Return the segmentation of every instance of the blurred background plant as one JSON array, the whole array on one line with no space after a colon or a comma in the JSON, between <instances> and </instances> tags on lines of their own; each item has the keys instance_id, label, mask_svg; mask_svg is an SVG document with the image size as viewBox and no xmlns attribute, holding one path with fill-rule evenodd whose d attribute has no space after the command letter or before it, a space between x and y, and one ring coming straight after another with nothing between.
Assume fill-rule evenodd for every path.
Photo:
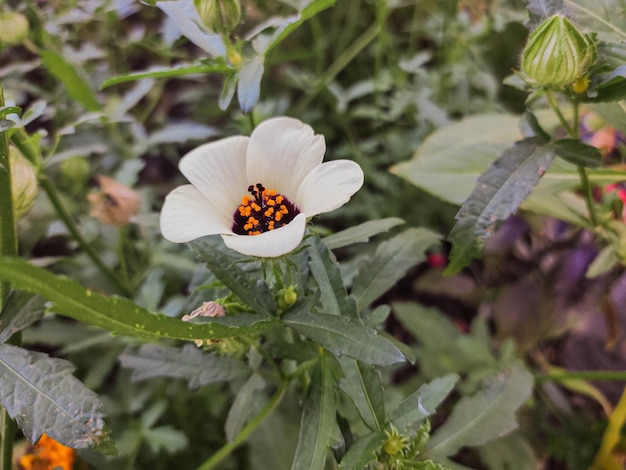
<instances>
[{"instance_id":1,"label":"blurred background plant","mask_svg":"<svg viewBox=\"0 0 626 470\"><path fill-rule=\"evenodd\" d=\"M188 247L167 242L158 234L158 213L165 195L183 181L176 164L187 151L208 140L249 132L256 123L276 115L293 115L326 137L328 159L348 158L361 164L366 176L365 187L345 207L316 218L314 228L341 263L316 261L315 249L296 259L306 265L318 262L355 296L365 324L409 345L399 346L410 365L355 367L324 355L314 367L315 349L300 344L298 353L270 348L286 347L270 330L259 353L228 341L219 357L240 357L246 351L254 372L246 379L235 367L231 377L176 375L159 360L173 358L190 362L199 352L172 336L150 350L142 337L106 327L106 319L77 321L44 312L45 301L36 298L8 301L3 287L2 318L21 311L21 325L7 320L1 340L66 360L77 370L73 373L101 402L97 418L106 422L118 453L114 458L87 448L79 452L80 461L95 468L213 468L212 456L222 455L219 468L310 468L295 458L304 392L327 365L345 383L336 402L338 422L314 450L333 450L322 458L328 468L436 468L430 457L442 465L474 468L619 468L619 433L624 405L618 406L625 379L626 278L623 267L626 120L623 103L626 15L611 0L532 1L527 5L508 0L472 1L342 0L342 1L4 1L0 17L0 80L5 92L0 132L10 134L11 155L23 155L37 174L39 191L20 192L14 203L19 255L90 290L80 291L76 285L58 284L86 303L91 291L130 298L137 307L180 319L206 301L230 296L221 276L201 265ZM565 92L559 108L570 123L569 100L584 103L575 127L582 141L601 150L602 158L587 170L598 221L591 223L576 163L556 160L517 213L507 218L495 236L484 237L484 254L456 275L444 276L451 246L419 231L428 229L445 237L452 230L458 208L472 193L476 178L519 138L545 134L560 140L567 135L544 96L514 76L529 31L548 15L562 11L588 33L596 33L600 67L591 71L591 90L612 94L606 101ZM388 412L379 417L379 435L368 421L348 385L349 371L365 376L371 392ZM283 390L282 382L258 364L269 357L305 370ZM384 220L358 242L377 234L376 243L333 243L333 237L365 222ZM248 435L244 445L236 439L252 418L243 409L259 412L280 398L276 409ZM466 410L486 410L475 418L470 435L457 432ZM404 410L415 428L408 441L396 433ZM367 277L383 268L388 278L378 286ZM439 398L426 406L428 413L413 415L430 394ZM7 262L0 279L18 282ZM109 434L103 424L90 430L104 441ZM560 152L586 156L589 152L567 148ZM522 404L517 431L513 412ZM252 265L241 270L259 275L259 267ZM3 352L3 368L15 350ZM28 287L60 305L65 302ZM154 360L165 369L149 372ZM523 359L534 378L516 360Z\"/></svg>"}]
</instances>

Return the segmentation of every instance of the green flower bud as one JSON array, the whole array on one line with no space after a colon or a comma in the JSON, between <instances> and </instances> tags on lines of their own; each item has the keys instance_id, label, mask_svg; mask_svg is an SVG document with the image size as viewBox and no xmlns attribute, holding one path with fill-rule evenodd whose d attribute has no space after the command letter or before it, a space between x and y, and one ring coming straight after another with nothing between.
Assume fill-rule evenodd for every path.
<instances>
[{"instance_id":1,"label":"green flower bud","mask_svg":"<svg viewBox=\"0 0 626 470\"><path fill-rule=\"evenodd\" d=\"M62 161L60 164L60 169L63 186L73 195L79 194L85 187L90 171L89 161L84 157L74 157Z\"/></svg>"},{"instance_id":2,"label":"green flower bud","mask_svg":"<svg viewBox=\"0 0 626 470\"><path fill-rule=\"evenodd\" d=\"M229 34L238 27L241 21L241 6L238 0L194 0L195 5L200 17L205 25L212 31L223 34Z\"/></svg>"},{"instance_id":3,"label":"green flower bud","mask_svg":"<svg viewBox=\"0 0 626 470\"><path fill-rule=\"evenodd\" d=\"M9 161L11 173L11 185L14 214L16 220L23 216L33 206L37 193L38 188L36 171L32 164L24 157L18 149L11 147L9 155Z\"/></svg>"},{"instance_id":4,"label":"green flower bud","mask_svg":"<svg viewBox=\"0 0 626 470\"><path fill-rule=\"evenodd\" d=\"M278 305L281 310L284 310L296 303L298 296L294 286L292 285L282 290L279 295L278 301Z\"/></svg>"},{"instance_id":5,"label":"green flower bud","mask_svg":"<svg viewBox=\"0 0 626 470\"><path fill-rule=\"evenodd\" d=\"M0 11L0 44L13 45L19 44L28 37L29 25L27 18L23 15L19 13L11 11Z\"/></svg>"},{"instance_id":6,"label":"green flower bud","mask_svg":"<svg viewBox=\"0 0 626 470\"><path fill-rule=\"evenodd\" d=\"M590 67L596 59L597 54L595 44L589 35L581 33L564 17L560 15L554 15L543 22L537 29L532 32L522 53L521 62L521 69L526 79L530 84L538 86L558 88L571 84L587 73Z\"/></svg>"}]
</instances>

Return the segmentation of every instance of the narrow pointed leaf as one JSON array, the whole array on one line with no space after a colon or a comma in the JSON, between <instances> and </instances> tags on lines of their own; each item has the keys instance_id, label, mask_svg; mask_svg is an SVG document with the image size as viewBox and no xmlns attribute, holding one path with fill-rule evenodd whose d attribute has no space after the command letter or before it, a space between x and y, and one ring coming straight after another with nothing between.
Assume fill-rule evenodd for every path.
<instances>
[{"instance_id":1,"label":"narrow pointed leaf","mask_svg":"<svg viewBox=\"0 0 626 470\"><path fill-rule=\"evenodd\" d=\"M474 258L480 256L487 239L491 237L502 222L515 211L549 167L555 154L554 146L545 144L543 138L533 137L518 142L504 152L478 180L475 188L456 215L457 221L448 238L453 246L446 274L454 274L467 265Z\"/></svg>"},{"instance_id":2,"label":"narrow pointed leaf","mask_svg":"<svg viewBox=\"0 0 626 470\"><path fill-rule=\"evenodd\" d=\"M96 394L87 388L71 374L75 368L72 364L62 359L52 358L45 354L30 351L3 343L0 347L0 401L10 415L16 422L30 442L36 442L44 433L67 446L79 449L93 447L105 453L115 453L115 449L104 422L101 410L102 405Z\"/></svg>"},{"instance_id":3,"label":"narrow pointed leaf","mask_svg":"<svg viewBox=\"0 0 626 470\"><path fill-rule=\"evenodd\" d=\"M332 250L358 243L364 243L369 241L372 236L388 231L395 226L405 223L402 219L394 217L383 219L368 221L354 227L351 227L342 231L328 236L322 239L325 245Z\"/></svg>"},{"instance_id":4,"label":"narrow pointed leaf","mask_svg":"<svg viewBox=\"0 0 626 470\"><path fill-rule=\"evenodd\" d=\"M355 302L353 297L348 297L347 292L344 286L339 266L330 250L322 243L318 236L309 237L308 241L311 246L307 249L310 259L309 263L311 272L320 289L323 313L335 315L342 315L357 318L358 316Z\"/></svg>"},{"instance_id":5,"label":"narrow pointed leaf","mask_svg":"<svg viewBox=\"0 0 626 470\"><path fill-rule=\"evenodd\" d=\"M496 374L484 389L478 392L474 396L462 398L457 404L446 422L432 436L428 443L428 455L433 457L440 456L451 456L464 446L476 446L498 437L505 435L517 427L515 412L531 395L533 383L533 377L521 363L517 361L509 371Z\"/></svg>"},{"instance_id":6,"label":"narrow pointed leaf","mask_svg":"<svg viewBox=\"0 0 626 470\"><path fill-rule=\"evenodd\" d=\"M138 306L129 299L121 297L105 297L86 288L66 277L56 275L42 268L33 265L19 258L3 257L0 261L0 279L8 281L17 289L38 294L51 302L48 310L61 315L71 317L84 323L96 326L118 334L132 335L141 338L157 339L164 337L183 339L210 339L236 336L277 326L281 323L272 317L257 315L229 316L211 319L205 323L188 323L162 315L154 314Z\"/></svg>"},{"instance_id":7,"label":"narrow pointed leaf","mask_svg":"<svg viewBox=\"0 0 626 470\"><path fill-rule=\"evenodd\" d=\"M439 241L439 236L435 233L423 228L411 228L380 244L373 258L362 266L353 284L352 293L357 299L357 305L359 310L366 308L375 300L383 294L405 275L407 270L425 259L425 251Z\"/></svg>"},{"instance_id":8,"label":"narrow pointed leaf","mask_svg":"<svg viewBox=\"0 0 626 470\"><path fill-rule=\"evenodd\" d=\"M337 431L336 426L336 411L335 384L328 358L323 355L313 372L310 384L304 402L303 412L301 417L299 437L294 459L292 465L292 470L324 470L328 449L335 440Z\"/></svg>"},{"instance_id":9,"label":"narrow pointed leaf","mask_svg":"<svg viewBox=\"0 0 626 470\"><path fill-rule=\"evenodd\" d=\"M238 78L237 74L233 73L226 76L223 83L219 98L218 103L220 110L225 111L230 104L235 93L237 86Z\"/></svg>"},{"instance_id":10,"label":"narrow pointed leaf","mask_svg":"<svg viewBox=\"0 0 626 470\"><path fill-rule=\"evenodd\" d=\"M232 68L227 65L221 60L205 61L188 64L179 65L172 67L164 67L160 66L154 67L148 70L135 72L111 78L103 82L100 87L101 90L117 84L144 79L149 78L163 78L212 73L227 73L232 72Z\"/></svg>"},{"instance_id":11,"label":"narrow pointed leaf","mask_svg":"<svg viewBox=\"0 0 626 470\"><path fill-rule=\"evenodd\" d=\"M376 369L360 364L354 359L344 357L339 360L344 376L339 383L340 389L346 393L353 402L365 424L373 431L382 431L384 426L385 418L382 383L381 382L379 373Z\"/></svg>"},{"instance_id":12,"label":"narrow pointed leaf","mask_svg":"<svg viewBox=\"0 0 626 470\"><path fill-rule=\"evenodd\" d=\"M267 285L263 282L258 280L252 275L237 266L235 259L228 256L215 245L213 240L206 238L202 238L188 243L188 244L194 251L199 259L204 262L210 271L226 286L238 297L249 305L255 312L269 315L276 311L274 299Z\"/></svg>"},{"instance_id":13,"label":"narrow pointed leaf","mask_svg":"<svg viewBox=\"0 0 626 470\"><path fill-rule=\"evenodd\" d=\"M137 350L128 350L119 357L122 366L133 370L132 379L137 381L160 377L178 378L188 381L190 390L209 384L223 382L245 377L250 374L250 368L244 363L233 358L212 353L204 353L196 346L192 344L187 344L182 348L175 348L154 344L144 344Z\"/></svg>"},{"instance_id":14,"label":"narrow pointed leaf","mask_svg":"<svg viewBox=\"0 0 626 470\"><path fill-rule=\"evenodd\" d=\"M420 424L422 420L433 414L438 406L448 395L451 392L459 378L457 374L453 373L433 380L421 386L418 390L407 397L398 404L389 414L389 420L402 434L408 428Z\"/></svg>"},{"instance_id":15,"label":"narrow pointed leaf","mask_svg":"<svg viewBox=\"0 0 626 470\"><path fill-rule=\"evenodd\" d=\"M54 52L42 50L40 52L42 63L51 74L63 84L69 97L76 101L80 102L88 111L99 111L101 107L93 91L88 83L79 73L76 64L71 64L62 56Z\"/></svg>"},{"instance_id":16,"label":"narrow pointed leaf","mask_svg":"<svg viewBox=\"0 0 626 470\"><path fill-rule=\"evenodd\" d=\"M10 294L0 314L0 343L6 342L12 335L42 318L45 312L45 305L46 301L42 297L25 292L13 290Z\"/></svg>"},{"instance_id":17,"label":"narrow pointed leaf","mask_svg":"<svg viewBox=\"0 0 626 470\"><path fill-rule=\"evenodd\" d=\"M385 439L384 433L380 432L375 432L358 437L353 443L342 459L339 466L339 470L363 470L371 460L375 457L375 453L382 445Z\"/></svg>"},{"instance_id":18,"label":"narrow pointed leaf","mask_svg":"<svg viewBox=\"0 0 626 470\"><path fill-rule=\"evenodd\" d=\"M578 140L572 139L561 139L553 143L555 154L568 162L578 166L582 166L588 168L595 168L600 165L602 158L601 152L595 147L585 144Z\"/></svg>"},{"instance_id":19,"label":"narrow pointed leaf","mask_svg":"<svg viewBox=\"0 0 626 470\"><path fill-rule=\"evenodd\" d=\"M312 340L339 357L344 355L358 360L366 364L386 366L404 361L404 357L398 348L374 330L364 326L358 321L347 317L324 314L317 314L305 312L296 312L298 313L285 315L282 322Z\"/></svg>"}]
</instances>

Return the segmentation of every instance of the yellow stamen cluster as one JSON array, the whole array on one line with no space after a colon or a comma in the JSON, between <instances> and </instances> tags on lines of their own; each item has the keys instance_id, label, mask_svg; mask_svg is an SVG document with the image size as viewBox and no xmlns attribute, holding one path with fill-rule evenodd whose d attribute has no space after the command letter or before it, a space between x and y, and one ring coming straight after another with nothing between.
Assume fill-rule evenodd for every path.
<instances>
[{"instance_id":1,"label":"yellow stamen cluster","mask_svg":"<svg viewBox=\"0 0 626 470\"><path fill-rule=\"evenodd\" d=\"M266 231L282 227L292 220L299 211L283 195L279 194L273 189L266 189L262 184L258 183L248 187L248 191L251 195L244 195L235 213L234 218L233 231L239 234L258 235Z\"/></svg>"}]
</instances>

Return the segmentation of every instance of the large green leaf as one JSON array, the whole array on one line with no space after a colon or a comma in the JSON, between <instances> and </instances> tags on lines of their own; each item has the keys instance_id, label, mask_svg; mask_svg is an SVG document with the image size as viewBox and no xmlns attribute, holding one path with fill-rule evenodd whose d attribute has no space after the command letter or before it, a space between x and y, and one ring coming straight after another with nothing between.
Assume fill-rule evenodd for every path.
<instances>
[{"instance_id":1,"label":"large green leaf","mask_svg":"<svg viewBox=\"0 0 626 470\"><path fill-rule=\"evenodd\" d=\"M243 386L238 389L237 394L228 414L225 426L226 435L228 442L232 443L246 423L250 419L259 411L259 406L257 406L261 394L258 392L267 386L265 380L259 373L253 373Z\"/></svg>"},{"instance_id":2,"label":"large green leaf","mask_svg":"<svg viewBox=\"0 0 626 470\"><path fill-rule=\"evenodd\" d=\"M307 240L310 246L307 250L310 258L309 264L311 272L320 290L322 307L324 313L336 315L342 315L357 318L358 316L355 302L353 297L348 297L345 287L344 287L339 266L330 250L320 240L318 236L313 236Z\"/></svg>"},{"instance_id":3,"label":"large green leaf","mask_svg":"<svg viewBox=\"0 0 626 470\"><path fill-rule=\"evenodd\" d=\"M431 134L417 150L411 160L398 164L391 168L391 172L446 201L461 205L475 188L477 178L514 142L522 137L518 124L520 119L514 115L500 114L485 114L468 117L449 126L440 128ZM556 160L534 190L557 192L579 188L580 183L579 174L575 166L564 161ZM588 171L588 177L593 184L601 185L608 184L626 179L626 171L597 169ZM536 114L544 129L554 129L555 122L550 113L538 112Z\"/></svg>"},{"instance_id":4,"label":"large green leaf","mask_svg":"<svg viewBox=\"0 0 626 470\"><path fill-rule=\"evenodd\" d=\"M243 378L249 375L251 371L246 364L233 358L213 353L202 352L199 348L191 344L186 344L181 349L154 344L144 344L138 350L132 349L128 350L119 357L122 366L133 370L132 379L136 381L160 377L165 377L183 379L187 381L191 390L209 384L223 382Z\"/></svg>"},{"instance_id":5,"label":"large green leaf","mask_svg":"<svg viewBox=\"0 0 626 470\"><path fill-rule=\"evenodd\" d=\"M407 270L425 259L425 251L438 242L440 237L435 233L423 228L411 228L380 244L374 256L365 264L361 267L353 283L352 293L357 299L358 310L365 308L383 294L405 275Z\"/></svg>"},{"instance_id":6,"label":"large green leaf","mask_svg":"<svg viewBox=\"0 0 626 470\"><path fill-rule=\"evenodd\" d=\"M16 289L37 293L52 302L49 310L107 330L117 334L133 335L137 337L155 339L165 337L183 339L212 339L236 336L273 327L280 324L278 320L268 316L252 315L204 319L207 323L195 324L184 322L162 315L154 314L140 307L127 298L117 297L106 297L82 286L69 278L56 275L19 258L3 257L0 261L0 279L11 282Z\"/></svg>"},{"instance_id":7,"label":"large green leaf","mask_svg":"<svg viewBox=\"0 0 626 470\"><path fill-rule=\"evenodd\" d=\"M385 417L383 395L383 390L379 372L371 366L365 366L350 358L343 357L339 360L344 376L339 382L339 388L349 396L366 425L373 431L382 431L384 426Z\"/></svg>"},{"instance_id":8,"label":"large green leaf","mask_svg":"<svg viewBox=\"0 0 626 470\"><path fill-rule=\"evenodd\" d=\"M324 470L328 449L335 442L337 433L336 416L335 382L332 373L329 359L324 353L313 371L307 393L304 399L304 405L301 418L299 438L294 459L292 465L292 470Z\"/></svg>"},{"instance_id":9,"label":"large green leaf","mask_svg":"<svg viewBox=\"0 0 626 470\"><path fill-rule=\"evenodd\" d=\"M53 76L63 83L67 93L70 98L81 103L88 111L99 111L101 107L91 87L78 71L77 65L67 62L64 57L54 52L42 50L40 52L42 63Z\"/></svg>"},{"instance_id":10,"label":"large green leaf","mask_svg":"<svg viewBox=\"0 0 626 470\"><path fill-rule=\"evenodd\" d=\"M285 315L282 322L330 351L338 357L345 355L358 360L366 364L384 366L402 362L404 357L398 348L374 330L363 325L357 320L342 316L310 313L306 311L297 311Z\"/></svg>"},{"instance_id":11,"label":"large green leaf","mask_svg":"<svg viewBox=\"0 0 626 470\"><path fill-rule=\"evenodd\" d=\"M232 68L225 64L224 60L218 60L208 61L204 60L190 64L186 64L168 67L157 66L145 71L135 72L111 78L101 84L100 89L104 89L117 84L149 78L162 78L175 77L195 74L220 73L232 73Z\"/></svg>"},{"instance_id":12,"label":"large green leaf","mask_svg":"<svg viewBox=\"0 0 626 470\"><path fill-rule=\"evenodd\" d=\"M405 223L402 219L394 217L383 219L368 221L361 224L330 235L322 239L325 245L332 250L358 243L364 243L370 240L370 238L380 233L385 232L396 226Z\"/></svg>"},{"instance_id":13,"label":"large green leaf","mask_svg":"<svg viewBox=\"0 0 626 470\"><path fill-rule=\"evenodd\" d=\"M195 252L200 260L205 263L210 271L238 297L250 306L255 312L269 315L276 311L274 299L266 283L259 279L253 274L243 270L237 264L240 259L228 255L223 251L222 239L206 237L192 241L188 244Z\"/></svg>"},{"instance_id":14,"label":"large green leaf","mask_svg":"<svg viewBox=\"0 0 626 470\"><path fill-rule=\"evenodd\" d=\"M72 375L75 366L63 359L51 358L45 354L30 351L4 343L0 348L0 401L30 442L36 442L44 433L65 445L74 448L94 447L106 453L116 453L114 445L106 428L101 410L102 404L96 394L87 388Z\"/></svg>"},{"instance_id":15,"label":"large green leaf","mask_svg":"<svg viewBox=\"0 0 626 470\"><path fill-rule=\"evenodd\" d=\"M454 373L435 379L428 383L422 385L418 390L407 397L398 404L389 414L389 420L402 434L408 428L418 424L423 420L434 413L439 405L449 394L460 377Z\"/></svg>"},{"instance_id":16,"label":"large green leaf","mask_svg":"<svg viewBox=\"0 0 626 470\"><path fill-rule=\"evenodd\" d=\"M626 15L624 15L624 4L619 0L564 0L567 14L578 23L587 28L589 32L595 32L601 40L617 42L626 40Z\"/></svg>"},{"instance_id":17,"label":"large green leaf","mask_svg":"<svg viewBox=\"0 0 626 470\"><path fill-rule=\"evenodd\" d=\"M446 274L454 274L469 263L471 259L480 256L487 239L493 235L500 224L512 213L516 210L551 164L555 154L554 145L545 144L543 138L534 137L524 139L505 151L499 159L478 179L476 187L459 211L456 216L457 221L448 238L453 245L450 257L450 263L446 270Z\"/></svg>"},{"instance_id":18,"label":"large green leaf","mask_svg":"<svg viewBox=\"0 0 626 470\"><path fill-rule=\"evenodd\" d=\"M533 383L533 377L520 362L516 362L509 371L496 374L483 390L470 397L464 397L456 405L447 421L434 433L428 443L428 456L433 458L451 456L464 446L475 446L507 434L517 427L515 412L531 395Z\"/></svg>"}]
</instances>

